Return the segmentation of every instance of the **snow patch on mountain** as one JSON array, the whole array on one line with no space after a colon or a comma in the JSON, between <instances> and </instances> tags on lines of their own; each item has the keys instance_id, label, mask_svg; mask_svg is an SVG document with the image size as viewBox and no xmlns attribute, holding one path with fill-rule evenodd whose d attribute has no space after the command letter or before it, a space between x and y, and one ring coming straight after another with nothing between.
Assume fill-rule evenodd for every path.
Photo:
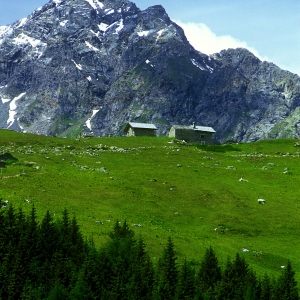
<instances>
[{"instance_id":1,"label":"snow patch on mountain","mask_svg":"<svg viewBox=\"0 0 300 300\"><path fill-rule=\"evenodd\" d=\"M137 32L138 36L142 37L145 36L146 37L149 33L151 31L139 31L141 32Z\"/></svg>"},{"instance_id":2,"label":"snow patch on mountain","mask_svg":"<svg viewBox=\"0 0 300 300\"><path fill-rule=\"evenodd\" d=\"M90 48L92 50L98 52L96 51L100 51L100 50L89 43L90 42L85 41L86 46Z\"/></svg>"},{"instance_id":3,"label":"snow patch on mountain","mask_svg":"<svg viewBox=\"0 0 300 300\"><path fill-rule=\"evenodd\" d=\"M108 15L112 14L116 11L113 9L107 9L106 11L105 9L106 15Z\"/></svg>"},{"instance_id":4,"label":"snow patch on mountain","mask_svg":"<svg viewBox=\"0 0 300 300\"><path fill-rule=\"evenodd\" d=\"M108 28L110 26L107 24L102 22L102 23L99 24L98 27L100 30L105 32Z\"/></svg>"},{"instance_id":5,"label":"snow patch on mountain","mask_svg":"<svg viewBox=\"0 0 300 300\"><path fill-rule=\"evenodd\" d=\"M203 70L207 71L206 70L202 65L195 61L195 59L191 59L191 61L193 64L194 65L200 69Z\"/></svg>"},{"instance_id":6,"label":"snow patch on mountain","mask_svg":"<svg viewBox=\"0 0 300 300\"><path fill-rule=\"evenodd\" d=\"M19 28L26 24L27 20L27 18L24 18L20 20L18 26L15 28Z\"/></svg>"},{"instance_id":7,"label":"snow patch on mountain","mask_svg":"<svg viewBox=\"0 0 300 300\"><path fill-rule=\"evenodd\" d=\"M166 29L162 29L157 32L157 36L156 41L158 40L164 31Z\"/></svg>"},{"instance_id":8,"label":"snow patch on mountain","mask_svg":"<svg viewBox=\"0 0 300 300\"><path fill-rule=\"evenodd\" d=\"M13 99L10 103L9 112L9 117L7 121L8 127L7 125L7 129L11 127L15 121L15 116L17 113L16 108L17 110L17 101L21 99L22 97L26 95L26 92L22 93L18 96Z\"/></svg>"},{"instance_id":9,"label":"snow patch on mountain","mask_svg":"<svg viewBox=\"0 0 300 300\"><path fill-rule=\"evenodd\" d=\"M65 21L60 22L60 26L64 27L68 22L68 20L63 20Z\"/></svg>"},{"instance_id":10,"label":"snow patch on mountain","mask_svg":"<svg viewBox=\"0 0 300 300\"><path fill-rule=\"evenodd\" d=\"M1 98L3 104L8 102L12 100L11 99Z\"/></svg>"},{"instance_id":11,"label":"snow patch on mountain","mask_svg":"<svg viewBox=\"0 0 300 300\"><path fill-rule=\"evenodd\" d=\"M102 9L104 8L104 4L101 2L97 0L86 0L90 5L91 6L96 10L99 8Z\"/></svg>"},{"instance_id":12,"label":"snow patch on mountain","mask_svg":"<svg viewBox=\"0 0 300 300\"><path fill-rule=\"evenodd\" d=\"M52 0L56 5L57 6L61 4L62 0Z\"/></svg>"},{"instance_id":13,"label":"snow patch on mountain","mask_svg":"<svg viewBox=\"0 0 300 300\"><path fill-rule=\"evenodd\" d=\"M99 110L93 110L92 116L86 121L86 126L91 130L92 130L91 123L91 121L92 119Z\"/></svg>"},{"instance_id":14,"label":"snow patch on mountain","mask_svg":"<svg viewBox=\"0 0 300 300\"><path fill-rule=\"evenodd\" d=\"M40 43L41 44L43 43L39 40L33 38L23 33L22 33L17 36L17 37L13 39L13 43L17 45L24 45L29 44L33 47L37 47Z\"/></svg>"},{"instance_id":15,"label":"snow patch on mountain","mask_svg":"<svg viewBox=\"0 0 300 300\"><path fill-rule=\"evenodd\" d=\"M77 64L72 58L72 61L75 65L77 69L82 70L82 65L81 64Z\"/></svg>"},{"instance_id":16,"label":"snow patch on mountain","mask_svg":"<svg viewBox=\"0 0 300 300\"><path fill-rule=\"evenodd\" d=\"M0 26L0 45L2 44L6 37L13 33L13 28L10 26Z\"/></svg>"},{"instance_id":17,"label":"snow patch on mountain","mask_svg":"<svg viewBox=\"0 0 300 300\"><path fill-rule=\"evenodd\" d=\"M116 28L115 33L115 34L119 34L119 32L123 29L124 25L123 23L123 19L122 18L119 22L119 26Z\"/></svg>"}]
</instances>

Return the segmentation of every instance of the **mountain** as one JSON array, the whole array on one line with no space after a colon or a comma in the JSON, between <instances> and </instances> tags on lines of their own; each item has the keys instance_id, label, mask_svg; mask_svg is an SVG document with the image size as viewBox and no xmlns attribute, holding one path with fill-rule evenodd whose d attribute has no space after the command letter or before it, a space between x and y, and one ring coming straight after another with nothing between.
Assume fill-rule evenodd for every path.
<instances>
[{"instance_id":1,"label":"mountain","mask_svg":"<svg viewBox=\"0 0 300 300\"><path fill-rule=\"evenodd\" d=\"M282 70L272 63L261 61L246 49L230 49L208 56L194 49L187 40L182 29L170 19L162 6L154 6L142 11L132 2L124 0L51 0L46 5L36 10L29 16L8 26L0 26L0 123L0 127L46 135L75 136L82 131L92 131L97 135L121 135L126 122L153 122L158 128L158 134L165 135L172 124L188 125L195 121L197 125L212 126L217 132L215 138L221 142L230 140L246 142L269 138L300 136L300 78L295 74Z\"/></svg>"}]
</instances>

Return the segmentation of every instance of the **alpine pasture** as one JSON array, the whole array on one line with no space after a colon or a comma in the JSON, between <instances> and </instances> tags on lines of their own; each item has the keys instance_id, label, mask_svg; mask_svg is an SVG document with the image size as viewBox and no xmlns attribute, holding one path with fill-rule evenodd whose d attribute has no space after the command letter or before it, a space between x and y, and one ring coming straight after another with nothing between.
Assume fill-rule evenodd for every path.
<instances>
[{"instance_id":1,"label":"alpine pasture","mask_svg":"<svg viewBox=\"0 0 300 300\"><path fill-rule=\"evenodd\" d=\"M185 258L192 260L197 264L202 258L206 249L212 245L224 265L228 256L233 257L238 251L259 274L266 273L277 276L289 259L293 265L298 283L300 278L300 259L299 255L300 233L300 193L299 189L300 171L300 149L296 140L282 140L262 141L244 144L206 145L188 144L165 137L110 137L77 139L71 138L48 137L5 130L0 130L0 192L2 211L9 204L28 212L35 206L38 215L41 219L48 209L55 218L60 218L64 209L68 209L70 216L75 215L82 232L87 239L93 239L96 245L100 245L108 239L108 235L117 219L122 223L125 219L137 234L143 237L153 261L159 256L169 236L173 240L179 261Z\"/></svg>"}]
</instances>

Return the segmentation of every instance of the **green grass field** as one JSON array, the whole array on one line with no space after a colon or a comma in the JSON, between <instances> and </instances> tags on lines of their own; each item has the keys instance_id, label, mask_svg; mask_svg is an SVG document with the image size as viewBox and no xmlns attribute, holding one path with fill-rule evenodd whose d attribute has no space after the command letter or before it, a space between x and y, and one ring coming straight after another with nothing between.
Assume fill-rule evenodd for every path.
<instances>
[{"instance_id":1,"label":"green grass field","mask_svg":"<svg viewBox=\"0 0 300 300\"><path fill-rule=\"evenodd\" d=\"M279 274L289 258L297 274L296 279L300 281L300 219L299 215L300 201L299 181L300 177L300 147L294 147L296 140L279 140L250 143L212 146L184 145L167 138L145 138L147 137L74 139L41 136L0 130L0 158L1 162L0 187L0 196L3 200L8 200L16 209L20 207L27 213L33 203L41 219L48 209L55 218L59 218L66 207L71 216L75 215L85 237L92 238L98 246L108 239L108 234L117 220L124 221L131 225L137 235L141 234L154 261L159 256L169 236L173 239L179 260L185 257L198 262L202 259L205 249L212 245L224 265L228 255L233 257L238 251L258 273ZM258 198L265 199L265 205L258 204ZM250 252L242 252L246 248Z\"/></svg>"}]
</instances>

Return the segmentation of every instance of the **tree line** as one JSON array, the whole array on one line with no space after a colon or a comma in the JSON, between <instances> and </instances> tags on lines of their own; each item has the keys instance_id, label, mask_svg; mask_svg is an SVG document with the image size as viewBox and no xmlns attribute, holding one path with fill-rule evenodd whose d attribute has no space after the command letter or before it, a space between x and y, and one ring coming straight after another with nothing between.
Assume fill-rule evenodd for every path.
<instances>
[{"instance_id":1,"label":"tree line","mask_svg":"<svg viewBox=\"0 0 300 300\"><path fill-rule=\"evenodd\" d=\"M130 229L126 221L121 224L117 221L109 236L109 240L97 250L92 241L85 240L80 231L75 216L71 219L67 210L64 211L60 220L54 221L48 210L40 223L37 221L36 210L34 206L29 214L25 215L21 209L15 210L11 205L0 211L0 299L12 300L16 299L27 300L90 300L94 299L117 300L227 300L299 300L299 296L293 268L289 260L278 279L267 275L259 276L238 253L233 259L228 258L225 266L221 268L213 247L208 248L199 264L192 263L188 258L180 262L177 260L175 248L171 238L168 239L159 259L154 263L147 252L144 240L140 237L136 237L134 231Z\"/></svg>"}]
</instances>

